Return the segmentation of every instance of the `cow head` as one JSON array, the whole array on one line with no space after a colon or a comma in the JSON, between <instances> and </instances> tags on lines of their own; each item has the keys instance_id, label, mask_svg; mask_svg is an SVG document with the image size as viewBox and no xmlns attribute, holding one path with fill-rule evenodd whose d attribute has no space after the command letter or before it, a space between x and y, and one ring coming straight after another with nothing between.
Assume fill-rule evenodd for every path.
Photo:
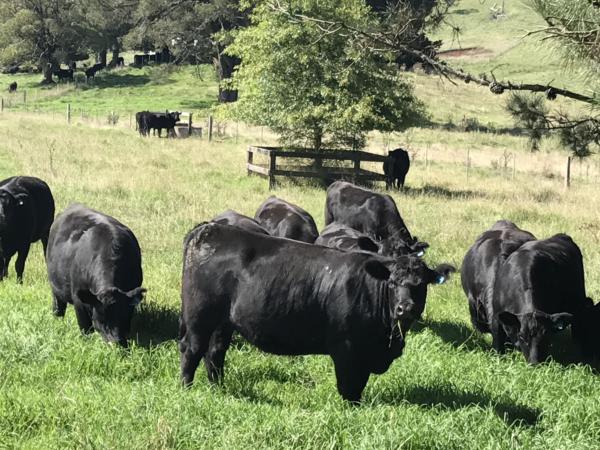
<instances>
[{"instance_id":1,"label":"cow head","mask_svg":"<svg viewBox=\"0 0 600 450\"><path fill-rule=\"evenodd\" d=\"M434 269L430 269L421 258L410 256L404 256L394 260L368 260L364 266L368 274L379 280L386 281L388 286L390 315L393 324L400 323L403 330L408 330L414 321L419 319L425 307L428 284L443 284L456 269L452 266L447 264L440 265Z\"/></svg>"},{"instance_id":2,"label":"cow head","mask_svg":"<svg viewBox=\"0 0 600 450\"><path fill-rule=\"evenodd\" d=\"M173 111L175 112L169 112L168 115L171 118L176 122L178 122L180 119L181 112Z\"/></svg>"},{"instance_id":3,"label":"cow head","mask_svg":"<svg viewBox=\"0 0 600 450\"><path fill-rule=\"evenodd\" d=\"M553 332L559 331L570 325L573 320L573 315L569 313L560 313L550 314L540 311L535 311L519 314L514 314L507 311L499 313L498 318L510 341L522 351L528 363L533 364L537 364L546 360L548 356L549 352L550 337Z\"/></svg>"},{"instance_id":4,"label":"cow head","mask_svg":"<svg viewBox=\"0 0 600 450\"><path fill-rule=\"evenodd\" d=\"M131 321L135 307L143 300L146 289L139 287L129 291L124 291L116 287L112 287L100 291L95 294L90 292L79 292L78 298L84 303L92 307L92 325L103 337L107 342L116 343L127 348L127 339L129 334Z\"/></svg>"},{"instance_id":5,"label":"cow head","mask_svg":"<svg viewBox=\"0 0 600 450\"><path fill-rule=\"evenodd\" d=\"M7 250L6 247L10 242L6 242L6 234L16 231L14 229L17 225L17 218L20 212L20 210L24 208L28 200L27 194L20 194L14 195L4 190L0 190L0 280L2 280L6 275L8 269L6 265L5 254Z\"/></svg>"},{"instance_id":6,"label":"cow head","mask_svg":"<svg viewBox=\"0 0 600 450\"><path fill-rule=\"evenodd\" d=\"M426 242L420 242L416 236L412 237L406 228L402 228L394 233L386 239L381 241L381 254L395 258L407 255L417 256L420 257L424 255L425 251L430 245Z\"/></svg>"}]
</instances>

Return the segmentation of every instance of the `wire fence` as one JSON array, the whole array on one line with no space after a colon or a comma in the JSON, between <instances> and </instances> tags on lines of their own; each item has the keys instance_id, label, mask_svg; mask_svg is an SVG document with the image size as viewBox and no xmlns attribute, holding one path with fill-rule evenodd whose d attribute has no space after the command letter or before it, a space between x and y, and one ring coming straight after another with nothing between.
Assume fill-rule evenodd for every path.
<instances>
[{"instance_id":1,"label":"wire fence","mask_svg":"<svg viewBox=\"0 0 600 450\"><path fill-rule=\"evenodd\" d=\"M567 185L574 181L595 183L600 181L600 156L594 155L584 158L569 158L567 152L554 151L540 152L512 151L505 148L477 148L450 146L443 142L424 144L415 144L403 145L401 135L393 139L399 141L397 146L408 149L412 165L421 165L426 169L441 164L449 164L462 166L467 180L477 171L483 169L488 173L506 178L514 178L519 174L528 174L547 179L554 179ZM47 105L36 103L36 97L28 98L27 91L0 98L0 112L31 114L71 124L84 124L89 126L127 129L136 130L136 111L132 110L117 111L109 108L90 108L73 105L69 103L59 106L55 104ZM233 121L218 120L210 115L193 112L193 120L181 122L176 126L176 136L183 138L191 137L204 139L209 141L216 139L247 143L250 139L255 145L276 144L277 136L266 127L251 126ZM393 147L390 137L379 134L370 139L369 151L385 155L388 149ZM380 164L371 163L371 170L382 171ZM58 87L59 91L67 87Z\"/></svg>"}]
</instances>

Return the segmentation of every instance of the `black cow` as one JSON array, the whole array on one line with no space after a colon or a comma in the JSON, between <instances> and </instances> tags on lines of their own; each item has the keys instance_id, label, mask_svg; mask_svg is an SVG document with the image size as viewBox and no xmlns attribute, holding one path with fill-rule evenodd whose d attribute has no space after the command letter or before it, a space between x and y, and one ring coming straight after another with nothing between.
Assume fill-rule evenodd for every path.
<instances>
[{"instance_id":1,"label":"black cow","mask_svg":"<svg viewBox=\"0 0 600 450\"><path fill-rule=\"evenodd\" d=\"M271 196L261 204L256 213L254 219L269 232L269 235L286 238L308 243L314 243L318 236L318 231L313 218L308 212L298 206L278 198L275 196Z\"/></svg>"},{"instance_id":2,"label":"black cow","mask_svg":"<svg viewBox=\"0 0 600 450\"><path fill-rule=\"evenodd\" d=\"M96 71L95 67L91 67L86 69L85 70L86 81L88 81L95 78Z\"/></svg>"},{"instance_id":3,"label":"black cow","mask_svg":"<svg viewBox=\"0 0 600 450\"><path fill-rule=\"evenodd\" d=\"M333 222L324 228L314 243L320 245L346 251L364 251L374 253L380 253L380 246L372 239L367 235L344 225Z\"/></svg>"},{"instance_id":4,"label":"black cow","mask_svg":"<svg viewBox=\"0 0 600 450\"><path fill-rule=\"evenodd\" d=\"M17 92L17 88L18 86L16 81L9 83L8 91L9 93L13 93Z\"/></svg>"},{"instance_id":5,"label":"black cow","mask_svg":"<svg viewBox=\"0 0 600 450\"><path fill-rule=\"evenodd\" d=\"M534 235L517 227L514 223L504 220L500 220L493 225L490 230L486 231L479 236L466 254L461 267L461 280L463 289L467 297L472 324L478 330L483 333L489 333L492 319L492 302L494 285L499 268L509 255L526 242L536 239Z\"/></svg>"},{"instance_id":6,"label":"black cow","mask_svg":"<svg viewBox=\"0 0 600 450\"><path fill-rule=\"evenodd\" d=\"M424 309L428 284L443 282L453 268L445 264L432 271L419 258L405 257L395 260L361 252L347 252L249 232L230 226L211 223L198 225L184 239L184 248L180 334L181 374L184 385L191 384L200 360L204 357L209 380L215 382L222 378L225 355L234 330L265 352L282 355L328 354L333 358L339 392L344 399L354 402L358 401L371 373L382 374L403 351L406 333Z\"/></svg>"},{"instance_id":7,"label":"black cow","mask_svg":"<svg viewBox=\"0 0 600 450\"><path fill-rule=\"evenodd\" d=\"M407 151L403 149L399 148L389 152L387 160L383 164L383 171L387 178L386 185L389 187L395 187L399 189L404 187L405 179L407 173L410 167L410 159Z\"/></svg>"},{"instance_id":8,"label":"black cow","mask_svg":"<svg viewBox=\"0 0 600 450\"><path fill-rule=\"evenodd\" d=\"M0 280L8 275L8 269L11 258L18 252L15 268L18 282L22 282L25 262L28 255L31 243L41 240L45 253L47 247L49 231L53 221L55 209L54 200L49 187L44 181L34 177L18 176L0 181Z\"/></svg>"},{"instance_id":9,"label":"black cow","mask_svg":"<svg viewBox=\"0 0 600 450\"><path fill-rule=\"evenodd\" d=\"M233 226L250 231L262 234L269 235L269 232L259 224L253 219L247 216L241 214L233 210L229 209L222 213L212 219L212 222L227 225Z\"/></svg>"},{"instance_id":10,"label":"black cow","mask_svg":"<svg viewBox=\"0 0 600 450\"><path fill-rule=\"evenodd\" d=\"M71 69L62 69L60 68L53 72L53 74L57 77L59 81L68 80L73 81L73 70Z\"/></svg>"},{"instance_id":11,"label":"black cow","mask_svg":"<svg viewBox=\"0 0 600 450\"><path fill-rule=\"evenodd\" d=\"M142 301L145 290L141 286L143 279L141 263L141 253L138 241L130 229L112 217L78 204L73 204L57 217L50 231L46 260L48 268L48 276L53 296L53 312L58 317L64 316L68 303L73 304L79 326L84 334L96 329L106 341L126 346L131 320L135 306Z\"/></svg>"},{"instance_id":12,"label":"black cow","mask_svg":"<svg viewBox=\"0 0 600 450\"><path fill-rule=\"evenodd\" d=\"M374 192L343 181L338 181L331 184L327 190L327 195L325 209L325 224L329 225L334 221L374 237L381 242L383 254L394 257L406 254L408 252L422 254L429 244L420 241L411 235L402 219L395 203L391 196Z\"/></svg>"},{"instance_id":13,"label":"black cow","mask_svg":"<svg viewBox=\"0 0 600 450\"><path fill-rule=\"evenodd\" d=\"M162 113L145 111L141 113L141 119L144 124L146 132L147 134L151 130L158 130L159 137L161 137L162 129L167 129L167 136L175 137L175 125L180 121L180 112L168 112Z\"/></svg>"},{"instance_id":14,"label":"black cow","mask_svg":"<svg viewBox=\"0 0 600 450\"><path fill-rule=\"evenodd\" d=\"M142 112L137 112L135 116L136 118L136 128L140 134L140 136L147 136L149 131L148 128L146 118L150 113L149 111L140 111Z\"/></svg>"},{"instance_id":15,"label":"black cow","mask_svg":"<svg viewBox=\"0 0 600 450\"><path fill-rule=\"evenodd\" d=\"M534 364L544 361L548 355L550 336L553 331L560 330L571 324L571 332L574 339L581 347L584 355L589 354L589 348L593 343L584 342L584 333L582 320L589 308L591 301L586 298L582 257L580 250L570 237L564 234L558 234L548 239L526 242L509 255L498 271L494 287L491 328L494 348L499 352L503 352L507 340L521 350L529 363Z\"/></svg>"}]
</instances>

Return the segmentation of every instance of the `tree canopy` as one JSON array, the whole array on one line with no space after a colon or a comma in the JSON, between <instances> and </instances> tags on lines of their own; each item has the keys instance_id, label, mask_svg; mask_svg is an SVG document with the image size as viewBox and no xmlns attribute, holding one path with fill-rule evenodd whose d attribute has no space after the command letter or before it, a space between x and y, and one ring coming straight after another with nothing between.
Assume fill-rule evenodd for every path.
<instances>
[{"instance_id":1,"label":"tree canopy","mask_svg":"<svg viewBox=\"0 0 600 450\"><path fill-rule=\"evenodd\" d=\"M371 130L390 131L399 130L416 123L424 117L423 106L415 97L410 83L401 77L390 55L375 53L351 39L348 34L328 31L317 21L290 20L290 15L273 7L271 3L265 2L256 6L251 17L251 26L237 32L233 43L226 51L242 60L230 83L241 92L238 102L225 108L225 113L254 124L268 126L279 133L285 145L306 146L318 149L324 146L358 148L363 146L366 133ZM286 3L295 14L316 16L326 19L346 21L362 27L379 20L362 0L338 1L334 0L293 0Z\"/></svg>"}]
</instances>

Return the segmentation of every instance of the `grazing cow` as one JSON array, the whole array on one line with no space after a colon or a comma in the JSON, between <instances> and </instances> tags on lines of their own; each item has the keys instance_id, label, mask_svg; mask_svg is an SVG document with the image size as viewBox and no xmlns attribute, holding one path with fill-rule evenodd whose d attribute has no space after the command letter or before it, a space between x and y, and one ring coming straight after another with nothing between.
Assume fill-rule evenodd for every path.
<instances>
[{"instance_id":1,"label":"grazing cow","mask_svg":"<svg viewBox=\"0 0 600 450\"><path fill-rule=\"evenodd\" d=\"M380 253L380 246L372 239L367 235L344 225L333 222L324 228L314 243L315 244L346 251L364 251L374 253Z\"/></svg>"},{"instance_id":2,"label":"grazing cow","mask_svg":"<svg viewBox=\"0 0 600 450\"><path fill-rule=\"evenodd\" d=\"M57 77L59 81L68 80L73 81L73 70L71 69L62 69L60 68L53 72L53 74Z\"/></svg>"},{"instance_id":3,"label":"grazing cow","mask_svg":"<svg viewBox=\"0 0 600 450\"><path fill-rule=\"evenodd\" d=\"M94 66L91 67L86 69L85 70L86 81L89 81L90 79L94 79L95 77L96 70Z\"/></svg>"},{"instance_id":4,"label":"grazing cow","mask_svg":"<svg viewBox=\"0 0 600 450\"><path fill-rule=\"evenodd\" d=\"M468 300L471 321L474 327L482 333L489 333L491 324L493 291L497 273L501 265L509 255L526 242L536 239L534 235L517 227L513 222L501 220L494 224L491 228L480 235L465 255L461 268L461 278L462 286Z\"/></svg>"},{"instance_id":5,"label":"grazing cow","mask_svg":"<svg viewBox=\"0 0 600 450\"><path fill-rule=\"evenodd\" d=\"M443 282L454 268L445 264L432 271L420 258L406 257L395 260L361 252L349 252L253 233L234 227L206 222L190 231L184 241L182 300L180 327L181 374L184 385L192 384L199 361L204 357L209 380L216 382L222 379L225 354L235 330L263 351L281 355L327 354L333 359L339 392L345 400L358 402L371 373L383 374L393 361L402 354L407 331L424 309L428 284Z\"/></svg>"},{"instance_id":6,"label":"grazing cow","mask_svg":"<svg viewBox=\"0 0 600 450\"><path fill-rule=\"evenodd\" d=\"M46 260L48 268L48 274L53 296L53 313L59 317L63 317L68 303L73 304L80 329L84 334L96 329L106 341L126 346L131 320L135 306L142 301L145 290L141 286L142 282L141 253L138 241L130 229L112 217L78 204L73 204L57 217L50 231Z\"/></svg>"},{"instance_id":7,"label":"grazing cow","mask_svg":"<svg viewBox=\"0 0 600 450\"><path fill-rule=\"evenodd\" d=\"M331 184L327 190L327 195L325 209L325 224L329 225L334 221L376 238L381 244L383 254L394 257L406 254L407 250L411 253L423 253L428 246L426 242L419 242L417 238L411 235L402 219L395 203L391 196L374 192L343 181L338 181Z\"/></svg>"},{"instance_id":8,"label":"grazing cow","mask_svg":"<svg viewBox=\"0 0 600 450\"><path fill-rule=\"evenodd\" d=\"M410 161L408 153L406 150L399 148L389 152L387 160L383 164L383 170L387 179L386 183L387 187L395 187L399 189L404 187L405 178L410 166Z\"/></svg>"},{"instance_id":9,"label":"grazing cow","mask_svg":"<svg viewBox=\"0 0 600 450\"><path fill-rule=\"evenodd\" d=\"M22 282L25 262L28 255L31 243L41 240L45 254L48 241L49 230L53 221L55 209L54 200L49 187L44 181L34 177L18 176L0 181L0 280L8 275L8 269L11 258L17 253L15 268L18 282Z\"/></svg>"},{"instance_id":10,"label":"grazing cow","mask_svg":"<svg viewBox=\"0 0 600 450\"><path fill-rule=\"evenodd\" d=\"M270 233L253 219L247 216L241 214L233 210L229 209L217 216L212 219L212 222L227 225L234 226L245 230L267 235Z\"/></svg>"},{"instance_id":11,"label":"grazing cow","mask_svg":"<svg viewBox=\"0 0 600 450\"><path fill-rule=\"evenodd\" d=\"M558 234L548 239L526 242L509 255L498 271L494 287L491 327L494 348L499 352L504 351L507 340L522 351L527 361L532 364L542 362L547 358L551 333L564 328L570 324L573 338L582 349L584 355L589 354L589 347L595 344L584 342L584 332L582 320L589 308L591 301L586 298L582 257L580 250L570 237L564 234Z\"/></svg>"},{"instance_id":12,"label":"grazing cow","mask_svg":"<svg viewBox=\"0 0 600 450\"><path fill-rule=\"evenodd\" d=\"M280 199L275 196L271 196L261 204L256 213L254 219L262 226L273 236L287 238L308 243L314 243L318 236L317 228L313 218L308 212L301 208L284 200Z\"/></svg>"},{"instance_id":13,"label":"grazing cow","mask_svg":"<svg viewBox=\"0 0 600 450\"><path fill-rule=\"evenodd\" d=\"M8 91L9 93L13 93L17 92L17 86L18 86L16 81L9 83Z\"/></svg>"}]
</instances>

